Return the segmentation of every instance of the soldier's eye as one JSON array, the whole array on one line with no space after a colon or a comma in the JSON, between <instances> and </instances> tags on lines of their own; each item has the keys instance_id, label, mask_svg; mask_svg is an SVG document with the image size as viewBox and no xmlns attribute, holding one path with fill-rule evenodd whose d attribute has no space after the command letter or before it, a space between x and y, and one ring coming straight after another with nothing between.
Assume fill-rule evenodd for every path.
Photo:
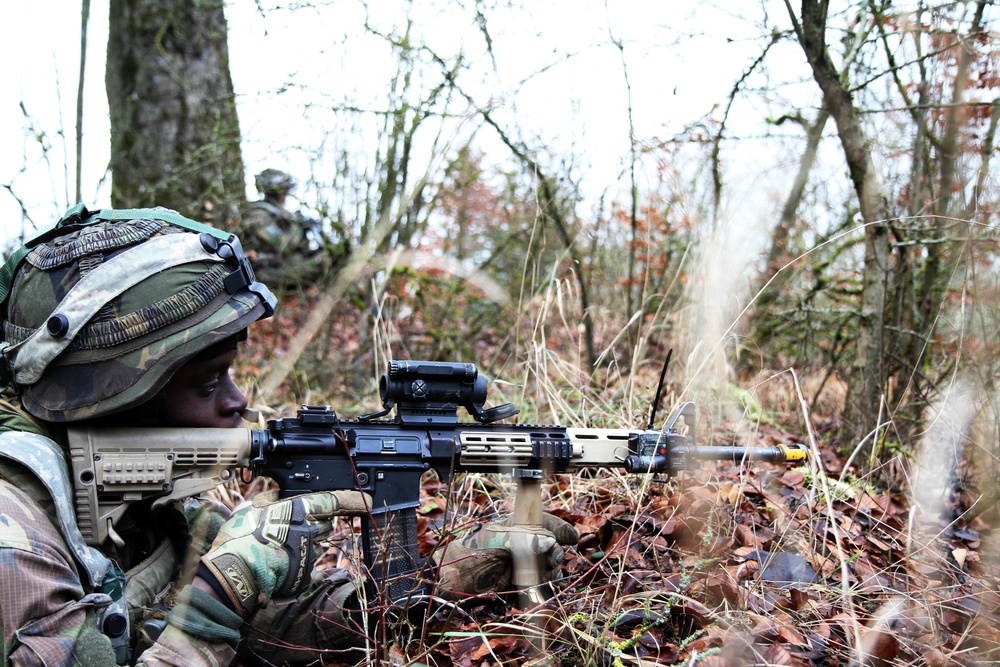
<instances>
[{"instance_id":1,"label":"soldier's eye","mask_svg":"<svg viewBox=\"0 0 1000 667\"><path fill-rule=\"evenodd\" d=\"M213 393L217 389L220 384L218 380L212 380L212 381L201 385L199 388L199 391L207 395Z\"/></svg>"}]
</instances>

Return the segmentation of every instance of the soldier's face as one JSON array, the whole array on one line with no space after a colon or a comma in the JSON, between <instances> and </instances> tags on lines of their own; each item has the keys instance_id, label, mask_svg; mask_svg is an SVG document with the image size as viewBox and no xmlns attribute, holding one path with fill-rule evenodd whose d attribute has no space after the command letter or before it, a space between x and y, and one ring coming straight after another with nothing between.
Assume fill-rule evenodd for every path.
<instances>
[{"instance_id":1,"label":"soldier's face","mask_svg":"<svg viewBox=\"0 0 1000 667\"><path fill-rule=\"evenodd\" d=\"M180 368L168 382L164 391L164 410L167 420L176 426L233 428L241 425L241 413L247 406L247 398L230 377L231 365L237 353L235 349L206 360L191 362Z\"/></svg>"}]
</instances>

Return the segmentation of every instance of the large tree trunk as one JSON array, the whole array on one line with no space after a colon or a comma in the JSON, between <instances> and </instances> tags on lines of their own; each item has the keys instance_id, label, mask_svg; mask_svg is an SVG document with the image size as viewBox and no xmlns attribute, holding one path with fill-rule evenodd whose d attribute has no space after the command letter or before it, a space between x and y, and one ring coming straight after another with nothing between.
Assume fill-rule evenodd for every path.
<instances>
[{"instance_id":1,"label":"large tree trunk","mask_svg":"<svg viewBox=\"0 0 1000 667\"><path fill-rule=\"evenodd\" d=\"M801 4L801 23L789 9L796 26L797 36L823 95L824 102L834 119L865 226L865 253L862 281L863 289L857 335L857 348L845 410L842 446L849 447L874 429L883 393L884 374L882 352L887 279L890 268L890 252L886 210L871 152L871 146L863 128L850 92L831 61L825 41L827 9L826 2L803 0Z\"/></svg>"},{"instance_id":2,"label":"large tree trunk","mask_svg":"<svg viewBox=\"0 0 1000 667\"><path fill-rule=\"evenodd\" d=\"M222 0L111 0L106 80L111 123L112 204L122 208L161 205L198 219L223 225L245 202L244 170L240 149L240 133L228 60L227 29Z\"/></svg>"}]
</instances>

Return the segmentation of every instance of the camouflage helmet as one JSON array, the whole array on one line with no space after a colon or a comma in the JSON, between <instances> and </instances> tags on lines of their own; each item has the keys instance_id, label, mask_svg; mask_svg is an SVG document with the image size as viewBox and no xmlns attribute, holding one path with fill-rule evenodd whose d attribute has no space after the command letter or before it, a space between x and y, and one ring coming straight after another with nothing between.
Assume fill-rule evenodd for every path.
<instances>
[{"instance_id":1,"label":"camouflage helmet","mask_svg":"<svg viewBox=\"0 0 1000 667\"><path fill-rule=\"evenodd\" d=\"M287 173L279 170L269 168L264 170L255 177L255 184L258 191L266 196L281 196L287 194L296 187L297 183L294 177Z\"/></svg>"},{"instance_id":2,"label":"camouflage helmet","mask_svg":"<svg viewBox=\"0 0 1000 667\"><path fill-rule=\"evenodd\" d=\"M177 369L203 350L242 331L253 321L271 316L276 302L268 288L256 280L237 238L163 209L101 210L92 213L80 205L13 254L0 271L0 321L2 325L0 383L16 385L24 408L36 417L56 423L100 417L140 405L157 395Z\"/></svg>"}]
</instances>

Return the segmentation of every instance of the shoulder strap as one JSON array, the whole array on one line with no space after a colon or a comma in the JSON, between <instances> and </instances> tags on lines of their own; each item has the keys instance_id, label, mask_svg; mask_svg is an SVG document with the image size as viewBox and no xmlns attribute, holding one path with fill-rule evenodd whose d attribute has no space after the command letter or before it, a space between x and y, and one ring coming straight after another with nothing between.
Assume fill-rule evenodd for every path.
<instances>
[{"instance_id":1,"label":"shoulder strap","mask_svg":"<svg viewBox=\"0 0 1000 667\"><path fill-rule=\"evenodd\" d=\"M126 664L129 651L128 615L124 592L125 578L119 566L97 549L86 544L77 524L72 502L73 491L65 458L61 449L53 440L38 434L15 431L0 432L0 457L12 460L26 467L44 484L54 502L60 531L78 562L85 570L92 589L110 597L110 604L98 608L98 626L108 634L115 649L119 664Z\"/></svg>"},{"instance_id":2,"label":"shoulder strap","mask_svg":"<svg viewBox=\"0 0 1000 667\"><path fill-rule=\"evenodd\" d=\"M41 435L25 432L9 431L0 434L0 455L18 462L30 470L45 486L54 500L60 531L74 555L87 572L90 583L95 589L99 589L103 583L111 561L97 549L86 544L76 522L74 509L72 504L73 490L64 456L60 447L50 439Z\"/></svg>"}]
</instances>

